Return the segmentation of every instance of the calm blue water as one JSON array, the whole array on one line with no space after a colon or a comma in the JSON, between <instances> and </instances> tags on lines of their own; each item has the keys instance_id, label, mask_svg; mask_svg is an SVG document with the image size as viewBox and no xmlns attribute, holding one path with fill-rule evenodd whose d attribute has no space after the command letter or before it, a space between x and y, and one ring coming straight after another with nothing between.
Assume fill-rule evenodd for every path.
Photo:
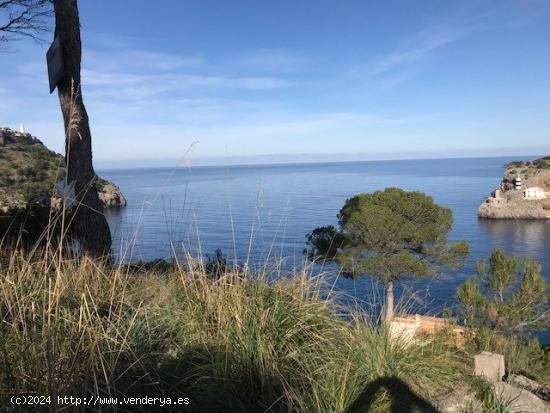
<instances>
[{"instance_id":1,"label":"calm blue water","mask_svg":"<svg viewBox=\"0 0 550 413\"><path fill-rule=\"evenodd\" d=\"M466 239L470 244L472 253L463 269L457 272L445 274L442 279L413 285L424 299L420 304L435 311L452 302L456 286L473 274L476 259L489 255L493 248L499 247L518 256L531 255L543 264L543 271L550 280L550 221L478 221L477 210L480 203L500 182L503 164L511 160L507 158L484 159L419 160L254 166L209 167L109 170L100 171L100 175L118 184L128 200L128 207L118 211L110 211L107 216L114 235L115 250L126 260L169 258L174 248L179 253L184 249L194 254L207 254L219 247L230 257L242 262L249 257L251 262L259 265L267 259L283 258L285 268L301 266L306 234L319 225L336 224L336 215L346 199L355 194L395 186L408 190L420 190L432 196L437 203L453 209L454 224L450 239ZM339 277L335 282L335 288L362 297L372 290L373 282L365 278L355 281Z\"/></svg>"}]
</instances>

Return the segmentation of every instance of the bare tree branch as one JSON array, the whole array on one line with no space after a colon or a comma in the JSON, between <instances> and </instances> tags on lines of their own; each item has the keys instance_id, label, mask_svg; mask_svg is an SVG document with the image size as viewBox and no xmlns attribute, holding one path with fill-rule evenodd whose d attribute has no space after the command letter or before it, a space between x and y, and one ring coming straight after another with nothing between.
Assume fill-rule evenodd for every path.
<instances>
[{"instance_id":1,"label":"bare tree branch","mask_svg":"<svg viewBox=\"0 0 550 413\"><path fill-rule=\"evenodd\" d=\"M52 25L51 18L53 15L53 10L51 0L0 0L0 44L21 39L22 37L30 38L38 42L43 42L42 34L51 31Z\"/></svg>"}]
</instances>

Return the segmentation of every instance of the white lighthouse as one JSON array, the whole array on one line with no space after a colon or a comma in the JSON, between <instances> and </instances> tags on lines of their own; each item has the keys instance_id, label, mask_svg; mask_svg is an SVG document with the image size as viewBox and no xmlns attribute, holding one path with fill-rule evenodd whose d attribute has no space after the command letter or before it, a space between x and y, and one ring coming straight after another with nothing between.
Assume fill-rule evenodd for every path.
<instances>
[{"instance_id":1,"label":"white lighthouse","mask_svg":"<svg viewBox=\"0 0 550 413\"><path fill-rule=\"evenodd\" d=\"M20 126L19 131L21 134L25 134L27 133L23 124L21 122Z\"/></svg>"},{"instance_id":2,"label":"white lighthouse","mask_svg":"<svg viewBox=\"0 0 550 413\"><path fill-rule=\"evenodd\" d=\"M517 190L521 190L522 188L522 180L520 176L517 176L514 180L514 188Z\"/></svg>"}]
</instances>

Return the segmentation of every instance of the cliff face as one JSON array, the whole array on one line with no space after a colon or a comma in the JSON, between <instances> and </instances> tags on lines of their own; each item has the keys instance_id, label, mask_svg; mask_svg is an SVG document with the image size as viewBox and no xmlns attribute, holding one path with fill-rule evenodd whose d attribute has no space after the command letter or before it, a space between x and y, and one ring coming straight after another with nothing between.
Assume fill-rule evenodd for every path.
<instances>
[{"instance_id":1,"label":"cliff face","mask_svg":"<svg viewBox=\"0 0 550 413\"><path fill-rule=\"evenodd\" d=\"M495 219L550 219L550 200L522 200L502 201L492 198L486 198L479 208L478 215L480 218Z\"/></svg>"},{"instance_id":2,"label":"cliff face","mask_svg":"<svg viewBox=\"0 0 550 413\"><path fill-rule=\"evenodd\" d=\"M0 214L26 208L31 204L58 205L60 201L54 190L55 184L65 176L64 161L63 156L50 150L38 139L28 134L19 133L7 128L0 128ZM100 198L105 208L121 207L126 206L126 199L117 186L112 183L98 177L95 183Z\"/></svg>"},{"instance_id":3,"label":"cliff face","mask_svg":"<svg viewBox=\"0 0 550 413\"><path fill-rule=\"evenodd\" d=\"M98 193L100 201L102 201L104 208L118 208L127 206L127 201L117 185L107 181L104 185L98 185Z\"/></svg>"},{"instance_id":4,"label":"cliff face","mask_svg":"<svg viewBox=\"0 0 550 413\"><path fill-rule=\"evenodd\" d=\"M478 215L481 218L494 219L550 219L550 156L536 160L527 162L512 162L506 165L503 178L499 186L494 192L492 196L485 198L479 208ZM545 199L525 199L524 192L526 188L540 188L545 194ZM519 177L522 181L522 189L516 189L514 182Z\"/></svg>"}]
</instances>

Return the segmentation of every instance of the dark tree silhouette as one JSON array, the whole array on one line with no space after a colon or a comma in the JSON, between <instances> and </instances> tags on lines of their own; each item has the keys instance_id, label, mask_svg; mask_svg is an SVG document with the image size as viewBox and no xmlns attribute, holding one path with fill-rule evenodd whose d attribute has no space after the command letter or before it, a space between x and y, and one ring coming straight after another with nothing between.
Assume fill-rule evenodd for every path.
<instances>
[{"instance_id":1,"label":"dark tree silhouette","mask_svg":"<svg viewBox=\"0 0 550 413\"><path fill-rule=\"evenodd\" d=\"M71 216L69 232L72 238L78 241L81 253L93 257L101 257L110 253L111 243L110 231L102 210L102 206L95 187L95 174L92 163L91 135L88 117L83 101L81 87L81 46L79 14L76 0L0 0L0 44L26 37L43 42L41 35L50 29L49 18L52 14L52 1L55 18L55 35L59 36L62 52L63 75L57 85L59 98L65 126L65 155L67 171L66 184L75 190L76 206Z\"/></svg>"},{"instance_id":2,"label":"dark tree silhouette","mask_svg":"<svg viewBox=\"0 0 550 413\"><path fill-rule=\"evenodd\" d=\"M0 43L5 43L11 41L17 40L23 37L31 38L37 41L43 41L41 35L51 30L49 18L52 14L51 0L0 0Z\"/></svg>"},{"instance_id":3,"label":"dark tree silhouette","mask_svg":"<svg viewBox=\"0 0 550 413\"><path fill-rule=\"evenodd\" d=\"M88 117L83 100L81 88L81 44L79 14L76 0L54 0L55 22L55 35L60 37L62 52L63 75L57 86L60 103L64 121L66 138L65 155L67 170L66 184L75 188L76 207L71 218L70 235L78 241L81 253L93 257L102 257L110 253L111 245L111 237L109 228L105 218L95 185L95 174L92 162L91 134Z\"/></svg>"}]
</instances>

